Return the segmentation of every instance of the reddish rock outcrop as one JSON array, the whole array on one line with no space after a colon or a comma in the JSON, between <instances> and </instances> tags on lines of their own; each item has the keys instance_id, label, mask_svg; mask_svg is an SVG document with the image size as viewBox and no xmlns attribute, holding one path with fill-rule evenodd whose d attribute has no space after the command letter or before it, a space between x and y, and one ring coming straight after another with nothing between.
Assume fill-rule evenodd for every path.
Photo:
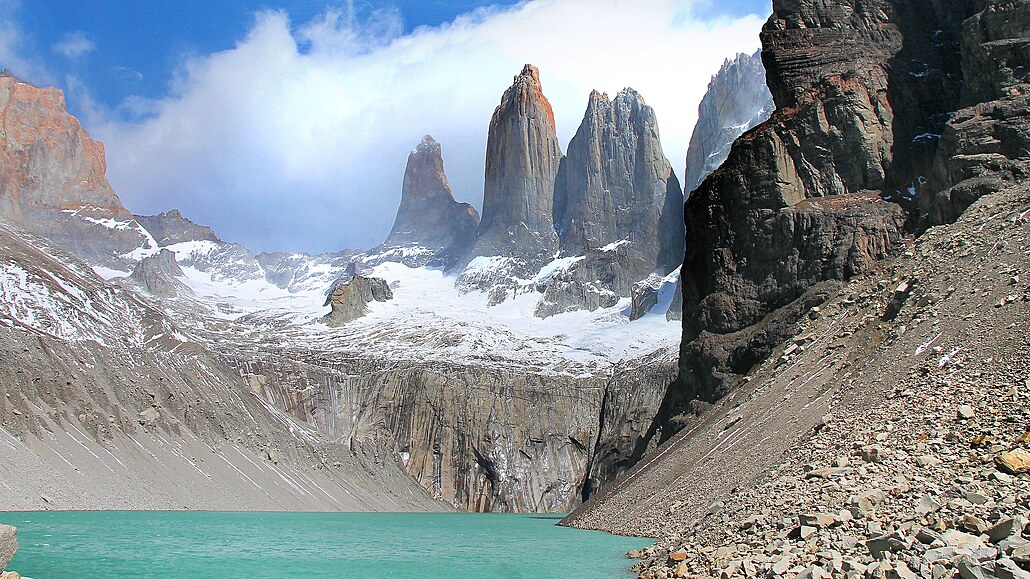
<instances>
[{"instance_id":1,"label":"reddish rock outcrop","mask_svg":"<svg viewBox=\"0 0 1030 579\"><path fill-rule=\"evenodd\" d=\"M486 158L483 212L473 255L510 257L538 267L541 260L552 255L558 246L552 220L554 181L562 155L556 133L554 115L550 105L543 93L538 68L527 64L503 96L490 121Z\"/></svg>"},{"instance_id":2,"label":"reddish rock outcrop","mask_svg":"<svg viewBox=\"0 0 1030 579\"><path fill-rule=\"evenodd\" d=\"M75 210L87 208L93 213L106 213L111 216L130 217L106 179L105 146L89 137L76 118L67 113L63 92L55 88L39 88L4 73L0 78L0 170L0 212L18 222L23 213L41 210Z\"/></svg>"},{"instance_id":3,"label":"reddish rock outcrop","mask_svg":"<svg viewBox=\"0 0 1030 579\"><path fill-rule=\"evenodd\" d=\"M106 165L104 146L90 137L76 118L67 113L63 92L55 88L38 88L3 71L0 75L0 217L38 234L46 236L63 248L98 264L128 268L117 256L147 245L147 236L123 205L105 177Z\"/></svg>"}]
</instances>

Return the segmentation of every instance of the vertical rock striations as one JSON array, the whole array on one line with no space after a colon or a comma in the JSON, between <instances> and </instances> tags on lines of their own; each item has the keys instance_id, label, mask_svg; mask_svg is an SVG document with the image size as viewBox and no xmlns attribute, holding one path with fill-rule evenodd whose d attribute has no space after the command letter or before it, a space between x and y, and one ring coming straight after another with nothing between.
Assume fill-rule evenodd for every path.
<instances>
[{"instance_id":1,"label":"vertical rock striations","mask_svg":"<svg viewBox=\"0 0 1030 579\"><path fill-rule=\"evenodd\" d=\"M664 276L678 267L683 255L682 190L669 162L662 152L655 112L634 89L626 88L612 100L595 90L590 96L584 119L569 146L568 156L561 161L554 188L554 223L558 235L561 257L583 257L552 275L536 311L540 317L572 310L614 306L620 298L630 296L635 283L653 274Z\"/></svg>"},{"instance_id":2,"label":"vertical rock striations","mask_svg":"<svg viewBox=\"0 0 1030 579\"><path fill-rule=\"evenodd\" d=\"M733 142L742 134L768 119L775 108L772 96L766 84L766 72L761 60L761 50L752 55L739 54L732 60L727 59L716 75L712 77L706 94L699 105L698 120L692 133L687 154L684 181L684 192L686 197L726 160Z\"/></svg>"},{"instance_id":3,"label":"vertical rock striations","mask_svg":"<svg viewBox=\"0 0 1030 579\"><path fill-rule=\"evenodd\" d=\"M430 264L449 268L461 263L471 250L475 242L479 218L478 212L469 204L456 202L444 171L441 145L427 134L409 156L403 182L401 201L394 225L384 245L377 251L395 261L401 261L413 266Z\"/></svg>"},{"instance_id":4,"label":"vertical rock striations","mask_svg":"<svg viewBox=\"0 0 1030 579\"><path fill-rule=\"evenodd\" d=\"M490 121L486 158L483 214L473 255L486 257L497 256L510 258L538 266L554 255L557 244L552 218L552 201L555 177L562 155L556 132L554 116L550 105L543 93L538 69L527 64L503 96Z\"/></svg>"},{"instance_id":5,"label":"vertical rock striations","mask_svg":"<svg viewBox=\"0 0 1030 579\"><path fill-rule=\"evenodd\" d=\"M568 156L562 160L555 185L555 223L562 255L578 256L620 242L628 242L633 263L623 265L629 278L636 282L655 271L664 275L680 264L682 256L682 227L679 208L682 204L682 192L678 181L662 151L655 112L634 89L626 88L612 100L595 90L591 95L583 122L569 145Z\"/></svg>"}]
</instances>

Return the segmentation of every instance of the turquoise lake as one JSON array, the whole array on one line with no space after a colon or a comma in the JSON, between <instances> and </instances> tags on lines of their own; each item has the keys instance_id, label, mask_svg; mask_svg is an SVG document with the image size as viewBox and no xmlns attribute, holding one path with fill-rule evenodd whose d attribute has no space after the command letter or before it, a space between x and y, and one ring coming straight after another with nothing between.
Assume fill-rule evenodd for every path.
<instances>
[{"instance_id":1,"label":"turquoise lake","mask_svg":"<svg viewBox=\"0 0 1030 579\"><path fill-rule=\"evenodd\" d=\"M9 568L34 579L73 577L209 578L250 577L385 577L460 578L468 577L555 578L632 577L626 551L650 544L649 540L557 527L558 515L326 513L115 512L37 512L29 513L0 513L0 523L18 526L19 549Z\"/></svg>"}]
</instances>

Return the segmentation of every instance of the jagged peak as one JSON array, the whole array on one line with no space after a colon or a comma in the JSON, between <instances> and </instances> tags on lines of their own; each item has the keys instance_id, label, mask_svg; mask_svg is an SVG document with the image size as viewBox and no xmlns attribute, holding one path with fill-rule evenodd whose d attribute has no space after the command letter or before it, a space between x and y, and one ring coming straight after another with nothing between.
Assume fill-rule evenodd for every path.
<instances>
[{"instance_id":1,"label":"jagged peak","mask_svg":"<svg viewBox=\"0 0 1030 579\"><path fill-rule=\"evenodd\" d=\"M524 80L539 86L541 83L539 70L536 66L527 63L520 74L514 78L515 85Z\"/></svg>"},{"instance_id":2,"label":"jagged peak","mask_svg":"<svg viewBox=\"0 0 1030 579\"><path fill-rule=\"evenodd\" d=\"M412 156L420 155L433 156L442 156L442 148L439 142L434 139L430 134L425 134L419 144L411 152Z\"/></svg>"}]
</instances>

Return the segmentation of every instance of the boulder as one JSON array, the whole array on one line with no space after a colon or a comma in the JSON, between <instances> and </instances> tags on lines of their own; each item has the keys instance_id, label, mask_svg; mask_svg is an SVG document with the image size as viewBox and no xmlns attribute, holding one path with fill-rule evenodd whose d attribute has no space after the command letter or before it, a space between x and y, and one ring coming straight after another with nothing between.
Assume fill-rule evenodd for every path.
<instances>
[{"instance_id":1,"label":"boulder","mask_svg":"<svg viewBox=\"0 0 1030 579\"><path fill-rule=\"evenodd\" d=\"M0 525L0 571L4 571L10 562L18 548L17 531L16 527L5 525Z\"/></svg>"},{"instance_id":2,"label":"boulder","mask_svg":"<svg viewBox=\"0 0 1030 579\"><path fill-rule=\"evenodd\" d=\"M323 319L328 326L339 326L364 316L367 312L368 304L374 301L383 302L393 299L392 291L385 279L355 275L350 278L335 284L325 304L333 309Z\"/></svg>"}]
</instances>

